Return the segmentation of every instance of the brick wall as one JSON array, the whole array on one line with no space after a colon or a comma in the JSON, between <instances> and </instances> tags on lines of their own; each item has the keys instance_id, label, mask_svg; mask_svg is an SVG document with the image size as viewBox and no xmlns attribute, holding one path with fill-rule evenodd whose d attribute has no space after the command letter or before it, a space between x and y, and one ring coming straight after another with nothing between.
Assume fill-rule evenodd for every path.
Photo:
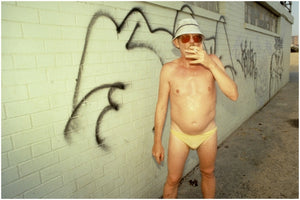
<instances>
[{"instance_id":1,"label":"brick wall","mask_svg":"<svg viewBox=\"0 0 300 200\"><path fill-rule=\"evenodd\" d=\"M11 198L156 198L161 196L167 170L167 162L160 167L155 164L151 154L153 139L154 114L157 97L159 72L163 64L179 56L179 52L171 43L174 21L178 12L178 19L188 17L193 11L196 19L200 24L207 39L205 43L206 50L219 56L226 67L226 71L238 84L240 96L238 102L230 102L218 89L217 112L217 123L219 127L219 143L274 95L288 80L289 52L291 41L291 16L281 8L279 1L266 4L279 15L280 28L278 33L271 33L244 23L244 2L220 2L220 14L192 6L186 7L180 2L2 2L2 140L2 198ZM193 150L188 159L184 174L190 171L198 162L196 154ZM163 136L163 146L167 149L169 124L170 120L168 116ZM100 136L100 147L96 141L96 135Z\"/></svg>"}]
</instances>

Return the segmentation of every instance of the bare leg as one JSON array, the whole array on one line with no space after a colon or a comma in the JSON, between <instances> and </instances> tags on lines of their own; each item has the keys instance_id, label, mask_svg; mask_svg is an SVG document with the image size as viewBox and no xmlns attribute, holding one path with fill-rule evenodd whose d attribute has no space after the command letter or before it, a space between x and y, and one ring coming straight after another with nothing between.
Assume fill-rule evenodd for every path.
<instances>
[{"instance_id":1,"label":"bare leg","mask_svg":"<svg viewBox=\"0 0 300 200\"><path fill-rule=\"evenodd\" d=\"M185 163L186 160L189 153L189 147L171 133L170 134L169 144L168 151L168 174L166 182L164 187L163 198L176 198L177 196L177 192L179 183L182 176L183 171Z\"/></svg>"},{"instance_id":2,"label":"bare leg","mask_svg":"<svg viewBox=\"0 0 300 200\"><path fill-rule=\"evenodd\" d=\"M215 164L217 149L217 133L216 133L210 137L207 141L200 145L200 146L197 151L198 153L200 163L201 179L201 187L204 199L205 198L214 198L215 196L215 192L216 182L214 174Z\"/></svg>"}]
</instances>

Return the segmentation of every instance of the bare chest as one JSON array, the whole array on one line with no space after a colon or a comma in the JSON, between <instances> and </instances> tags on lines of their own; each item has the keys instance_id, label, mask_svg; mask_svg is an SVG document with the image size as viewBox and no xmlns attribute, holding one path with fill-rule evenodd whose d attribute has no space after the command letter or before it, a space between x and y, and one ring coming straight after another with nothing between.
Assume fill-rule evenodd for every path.
<instances>
[{"instance_id":1,"label":"bare chest","mask_svg":"<svg viewBox=\"0 0 300 200\"><path fill-rule=\"evenodd\" d=\"M184 97L190 96L207 95L212 93L215 92L215 88L214 79L210 71L209 71L205 69L200 69L202 70L181 70L175 73L174 74L170 83L171 89L171 95L180 96L186 96Z\"/></svg>"}]
</instances>

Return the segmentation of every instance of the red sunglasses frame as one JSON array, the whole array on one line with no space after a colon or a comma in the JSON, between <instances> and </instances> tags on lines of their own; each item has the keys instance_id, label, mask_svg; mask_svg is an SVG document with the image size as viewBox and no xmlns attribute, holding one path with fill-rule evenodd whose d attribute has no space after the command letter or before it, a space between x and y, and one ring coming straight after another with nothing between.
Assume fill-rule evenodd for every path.
<instances>
[{"instance_id":1,"label":"red sunglasses frame","mask_svg":"<svg viewBox=\"0 0 300 200\"><path fill-rule=\"evenodd\" d=\"M186 35L182 35L181 34L180 39L182 43L188 43L190 41L191 37L190 35L184 34ZM202 37L199 35L192 35L193 41L197 43L201 43L202 41Z\"/></svg>"}]
</instances>

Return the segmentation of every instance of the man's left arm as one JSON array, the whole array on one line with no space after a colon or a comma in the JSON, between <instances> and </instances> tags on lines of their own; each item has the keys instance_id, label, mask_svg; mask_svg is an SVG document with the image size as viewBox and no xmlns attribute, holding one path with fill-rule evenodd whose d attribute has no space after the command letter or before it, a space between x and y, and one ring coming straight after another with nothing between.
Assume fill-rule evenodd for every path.
<instances>
[{"instance_id":1,"label":"man's left arm","mask_svg":"<svg viewBox=\"0 0 300 200\"><path fill-rule=\"evenodd\" d=\"M207 68L211 71L221 90L227 97L234 101L236 101L238 98L238 89L236 83L226 74L224 65L222 63L216 55L209 55L209 56L211 60L208 64Z\"/></svg>"}]
</instances>

